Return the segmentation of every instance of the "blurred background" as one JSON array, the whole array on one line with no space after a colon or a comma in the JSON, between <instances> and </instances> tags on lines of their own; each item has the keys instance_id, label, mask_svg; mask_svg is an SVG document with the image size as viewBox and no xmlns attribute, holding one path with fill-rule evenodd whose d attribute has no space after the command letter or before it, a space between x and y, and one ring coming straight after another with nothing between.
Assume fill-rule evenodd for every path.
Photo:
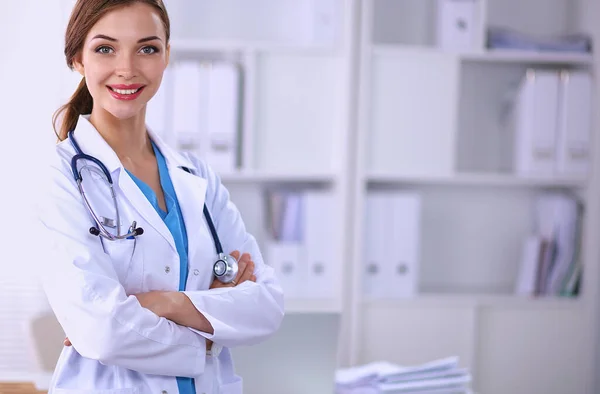
<instances>
[{"instance_id":1,"label":"blurred background","mask_svg":"<svg viewBox=\"0 0 600 394\"><path fill-rule=\"evenodd\" d=\"M165 0L172 24L172 59L161 88L148 107L148 124L177 149L197 153L216 169L261 247L266 263L274 267L286 293L286 317L281 331L263 345L233 350L237 371L245 379L245 394L354 393L368 385L372 392L514 394L600 394L600 271L600 142L596 107L598 62L592 46L600 37L600 1L585 0ZM34 264L44 260L44 250L37 250L31 202L45 157L51 154L55 140L50 117L75 89L80 75L67 70L63 54L64 32L74 0L13 0L2 3L0 31L4 40L0 69L3 152L0 164L4 204L0 266L0 394L4 383L17 383L45 391L62 345L63 336L35 279Z\"/></svg>"}]
</instances>

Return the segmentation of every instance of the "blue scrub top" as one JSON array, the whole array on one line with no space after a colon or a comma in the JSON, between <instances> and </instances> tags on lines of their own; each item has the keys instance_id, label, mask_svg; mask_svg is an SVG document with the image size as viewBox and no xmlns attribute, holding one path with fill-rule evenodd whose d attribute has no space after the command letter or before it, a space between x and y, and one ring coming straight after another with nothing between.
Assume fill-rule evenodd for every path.
<instances>
[{"instance_id":1,"label":"blue scrub top","mask_svg":"<svg viewBox=\"0 0 600 394\"><path fill-rule=\"evenodd\" d=\"M188 239L184 220L168 170L165 158L155 144L151 143L157 159L161 186L165 197L167 212L163 211L158 204L158 200L152 188L127 171L163 220L173 236L180 259L180 274L179 291L184 291L186 284L188 273ZM178 388L180 394L195 394L194 379L186 377L177 377Z\"/></svg>"}]
</instances>

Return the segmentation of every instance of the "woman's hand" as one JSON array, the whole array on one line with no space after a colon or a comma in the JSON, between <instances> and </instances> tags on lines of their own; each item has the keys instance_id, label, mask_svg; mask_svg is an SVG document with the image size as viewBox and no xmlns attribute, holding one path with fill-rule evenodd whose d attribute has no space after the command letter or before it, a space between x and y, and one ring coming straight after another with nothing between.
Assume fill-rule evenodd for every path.
<instances>
[{"instance_id":1,"label":"woman's hand","mask_svg":"<svg viewBox=\"0 0 600 394\"><path fill-rule=\"evenodd\" d=\"M245 253L240 256L240 252L236 250L231 253L231 256L235 258L238 262L238 273L235 279L230 283L223 283L215 278L210 285L210 289L217 288L230 287L234 287L244 282L249 280L255 282L257 277L254 275L254 271L255 265L251 258L250 253Z\"/></svg>"}]
</instances>

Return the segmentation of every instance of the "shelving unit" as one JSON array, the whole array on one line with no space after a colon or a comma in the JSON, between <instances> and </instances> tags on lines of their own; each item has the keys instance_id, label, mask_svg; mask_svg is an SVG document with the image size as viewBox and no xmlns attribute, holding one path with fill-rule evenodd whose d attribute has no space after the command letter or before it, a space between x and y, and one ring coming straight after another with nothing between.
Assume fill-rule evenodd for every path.
<instances>
[{"instance_id":1,"label":"shelving unit","mask_svg":"<svg viewBox=\"0 0 600 394\"><path fill-rule=\"evenodd\" d=\"M586 15L596 9L589 1L478 0L473 48L454 51L435 47L435 0L362 0L360 4L361 21L355 173L353 189L354 223L352 301L349 312L352 318L350 365L384 359L402 364L419 363L453 354L459 356L462 364L472 370L476 393L592 393L594 344L598 304L598 251L596 239L600 229L597 196L600 189L595 170L587 177L557 176L517 176L511 167L511 144L500 123L506 94L530 67L595 70L597 63L592 54L580 54L487 49L486 34L489 26L503 26L540 37L587 31L597 40L600 32ZM582 198L586 208L583 259L585 268L583 291L578 297L525 297L514 294L523 238L531 231L534 196L545 190L567 190ZM369 245L365 244L365 212L368 195L382 190L415 191L422 197L421 238L417 294L400 299L374 298L363 295ZM600 156L596 137L592 156ZM594 137L600 132L594 124Z\"/></svg>"}]
</instances>

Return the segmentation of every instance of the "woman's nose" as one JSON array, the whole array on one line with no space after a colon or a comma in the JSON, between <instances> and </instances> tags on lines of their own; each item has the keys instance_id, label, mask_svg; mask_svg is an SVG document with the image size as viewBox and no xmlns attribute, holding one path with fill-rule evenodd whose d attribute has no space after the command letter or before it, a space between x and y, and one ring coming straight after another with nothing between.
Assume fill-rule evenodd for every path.
<instances>
[{"instance_id":1,"label":"woman's nose","mask_svg":"<svg viewBox=\"0 0 600 394\"><path fill-rule=\"evenodd\" d=\"M128 55L124 55L119 58L116 70L116 74L120 77L126 79L126 80L134 78L136 75L136 71L135 60L133 56Z\"/></svg>"}]
</instances>

